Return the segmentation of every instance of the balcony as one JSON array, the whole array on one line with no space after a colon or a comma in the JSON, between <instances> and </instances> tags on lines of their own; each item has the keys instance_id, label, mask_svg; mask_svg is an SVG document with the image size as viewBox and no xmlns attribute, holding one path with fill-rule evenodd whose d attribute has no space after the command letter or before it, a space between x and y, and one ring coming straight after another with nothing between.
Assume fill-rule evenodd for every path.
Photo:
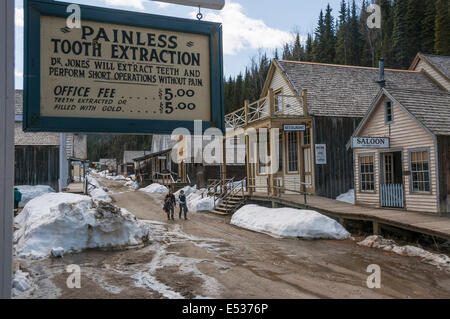
<instances>
[{"instance_id":1,"label":"balcony","mask_svg":"<svg viewBox=\"0 0 450 319\"><path fill-rule=\"evenodd\" d=\"M269 94L267 96L252 103L245 101L244 107L226 115L225 120L226 128L231 129L242 128L260 120L279 117L301 117L308 116L306 106L306 89L302 93L302 99L297 98L299 96L291 95L274 94L274 90L269 90Z\"/></svg>"}]
</instances>

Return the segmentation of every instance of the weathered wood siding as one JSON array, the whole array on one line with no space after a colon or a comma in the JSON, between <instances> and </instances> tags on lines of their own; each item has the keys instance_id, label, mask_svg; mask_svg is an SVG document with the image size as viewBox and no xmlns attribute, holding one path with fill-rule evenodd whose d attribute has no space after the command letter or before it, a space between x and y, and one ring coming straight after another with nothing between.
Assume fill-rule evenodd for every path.
<instances>
[{"instance_id":1,"label":"weathered wood siding","mask_svg":"<svg viewBox=\"0 0 450 319\"><path fill-rule=\"evenodd\" d=\"M444 214L450 214L450 136L438 136L438 152L439 178L439 195L440 193L439 204L440 212Z\"/></svg>"},{"instance_id":2,"label":"weathered wood siding","mask_svg":"<svg viewBox=\"0 0 450 319\"><path fill-rule=\"evenodd\" d=\"M450 81L444 77L438 72L430 65L426 62L424 60L420 60L415 69L417 71L424 71L443 87L449 92L450 92Z\"/></svg>"},{"instance_id":3,"label":"weathered wood siding","mask_svg":"<svg viewBox=\"0 0 450 319\"><path fill-rule=\"evenodd\" d=\"M15 185L50 185L53 189L58 190L59 168L59 146L15 146Z\"/></svg>"},{"instance_id":4,"label":"weathered wood siding","mask_svg":"<svg viewBox=\"0 0 450 319\"><path fill-rule=\"evenodd\" d=\"M286 81L278 68L276 68L273 75L269 88L273 89L275 92L281 89L281 93L283 101L283 106L288 104L291 106L288 108L284 108L283 114L288 115L294 115L303 116L303 110L301 105L298 99L296 94L289 85L287 81Z\"/></svg>"},{"instance_id":5,"label":"weathered wood siding","mask_svg":"<svg viewBox=\"0 0 450 319\"><path fill-rule=\"evenodd\" d=\"M312 165L315 169L315 179L316 195L331 198L335 198L353 188L354 181L352 164L353 160L353 155L351 150L347 150L346 146L356 128L361 120L361 118L347 118L325 117L314 117L314 140L315 144L326 144L327 150L327 165Z\"/></svg>"},{"instance_id":6,"label":"weathered wood siding","mask_svg":"<svg viewBox=\"0 0 450 319\"><path fill-rule=\"evenodd\" d=\"M358 136L387 137L391 137L391 150L402 151L403 172L410 172L408 151L419 148L429 148L430 173L431 179L431 192L427 194L411 193L410 175L404 174L403 179L405 194L405 206L407 210L429 212L437 212L436 155L435 143L432 136L397 105L393 102L394 116L394 122L390 125L385 125L384 103L387 98L383 98L378 104ZM379 204L379 169L380 153L389 150L363 149L355 150L355 186L356 196L358 203L372 205ZM358 176L359 171L357 162L358 154L362 153L375 153L375 163L377 163L376 174L376 192L372 194L360 192Z\"/></svg>"}]
</instances>

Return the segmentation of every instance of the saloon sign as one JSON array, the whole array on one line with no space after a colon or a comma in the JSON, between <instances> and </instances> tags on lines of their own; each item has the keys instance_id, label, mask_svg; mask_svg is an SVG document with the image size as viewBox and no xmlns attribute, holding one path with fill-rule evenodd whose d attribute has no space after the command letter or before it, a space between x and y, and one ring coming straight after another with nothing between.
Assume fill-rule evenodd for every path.
<instances>
[{"instance_id":1,"label":"saloon sign","mask_svg":"<svg viewBox=\"0 0 450 319\"><path fill-rule=\"evenodd\" d=\"M203 130L211 127L224 128L223 100L222 33L220 24L85 6L81 6L81 28L69 28L66 24L68 4L45 0L26 0L25 19L25 99L24 130L29 131L153 133L167 134L177 127L183 127L193 131L193 120L203 120Z\"/></svg>"},{"instance_id":2,"label":"saloon sign","mask_svg":"<svg viewBox=\"0 0 450 319\"><path fill-rule=\"evenodd\" d=\"M361 148L378 148L382 149L389 148L390 146L390 138L382 137L352 137L352 148L356 149Z\"/></svg>"}]
</instances>

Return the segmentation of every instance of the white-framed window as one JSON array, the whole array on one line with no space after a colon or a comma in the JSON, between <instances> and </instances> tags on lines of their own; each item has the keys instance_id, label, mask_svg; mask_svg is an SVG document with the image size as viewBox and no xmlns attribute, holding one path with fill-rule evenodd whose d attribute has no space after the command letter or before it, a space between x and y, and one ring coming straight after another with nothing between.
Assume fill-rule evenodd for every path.
<instances>
[{"instance_id":1,"label":"white-framed window","mask_svg":"<svg viewBox=\"0 0 450 319\"><path fill-rule=\"evenodd\" d=\"M410 163L411 179L411 192L430 192L431 190L430 174L429 155L429 150L413 150L409 152Z\"/></svg>"},{"instance_id":2,"label":"white-framed window","mask_svg":"<svg viewBox=\"0 0 450 319\"><path fill-rule=\"evenodd\" d=\"M374 158L374 154L369 154L365 155L359 155L359 163L360 191L365 192L371 192L375 191L375 185Z\"/></svg>"},{"instance_id":3,"label":"white-framed window","mask_svg":"<svg viewBox=\"0 0 450 319\"><path fill-rule=\"evenodd\" d=\"M385 105L385 124L389 124L393 123L394 119L394 114L393 105L391 101L386 101L384 105Z\"/></svg>"},{"instance_id":4,"label":"white-framed window","mask_svg":"<svg viewBox=\"0 0 450 319\"><path fill-rule=\"evenodd\" d=\"M280 89L274 92L275 106L275 112L281 112L283 109L283 101L282 90Z\"/></svg>"},{"instance_id":5,"label":"white-framed window","mask_svg":"<svg viewBox=\"0 0 450 319\"><path fill-rule=\"evenodd\" d=\"M286 134L287 140L287 169L288 173L292 173L297 172L299 171L298 152L298 136L297 132L289 132Z\"/></svg>"}]
</instances>

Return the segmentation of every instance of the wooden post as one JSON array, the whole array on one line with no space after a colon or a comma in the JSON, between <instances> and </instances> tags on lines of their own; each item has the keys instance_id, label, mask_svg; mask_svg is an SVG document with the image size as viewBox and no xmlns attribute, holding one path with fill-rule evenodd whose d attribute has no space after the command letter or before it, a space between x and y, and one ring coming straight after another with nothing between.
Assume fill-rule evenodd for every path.
<instances>
[{"instance_id":1,"label":"wooden post","mask_svg":"<svg viewBox=\"0 0 450 319\"><path fill-rule=\"evenodd\" d=\"M376 235L380 235L380 226L378 222L374 221L373 222L373 234Z\"/></svg>"},{"instance_id":2,"label":"wooden post","mask_svg":"<svg viewBox=\"0 0 450 319\"><path fill-rule=\"evenodd\" d=\"M275 105L274 96L274 92L272 88L271 87L268 91L268 109L269 117L272 117L274 113L274 103Z\"/></svg>"},{"instance_id":3,"label":"wooden post","mask_svg":"<svg viewBox=\"0 0 450 319\"><path fill-rule=\"evenodd\" d=\"M248 101L250 100L245 100L244 103L244 110L245 122L245 126L249 125L248 124L249 107L250 102Z\"/></svg>"},{"instance_id":4,"label":"wooden post","mask_svg":"<svg viewBox=\"0 0 450 319\"><path fill-rule=\"evenodd\" d=\"M247 190L250 196L254 195L253 194L253 188L251 184L252 183L251 170L251 165L249 156L250 154L249 147L250 149L249 141L249 137L246 133L245 137L246 153L246 163L247 183Z\"/></svg>"},{"instance_id":5,"label":"wooden post","mask_svg":"<svg viewBox=\"0 0 450 319\"><path fill-rule=\"evenodd\" d=\"M227 177L226 157L226 133L224 137L223 135L223 142L222 163L222 176L221 176L224 181Z\"/></svg>"},{"instance_id":6,"label":"wooden post","mask_svg":"<svg viewBox=\"0 0 450 319\"><path fill-rule=\"evenodd\" d=\"M12 246L13 224L13 201L14 171L14 102L15 98L14 85L14 11L15 5L14 0L6 0L0 2L0 37L2 40L2 45L0 45L0 240L0 299L11 299L12 269Z\"/></svg>"}]
</instances>

